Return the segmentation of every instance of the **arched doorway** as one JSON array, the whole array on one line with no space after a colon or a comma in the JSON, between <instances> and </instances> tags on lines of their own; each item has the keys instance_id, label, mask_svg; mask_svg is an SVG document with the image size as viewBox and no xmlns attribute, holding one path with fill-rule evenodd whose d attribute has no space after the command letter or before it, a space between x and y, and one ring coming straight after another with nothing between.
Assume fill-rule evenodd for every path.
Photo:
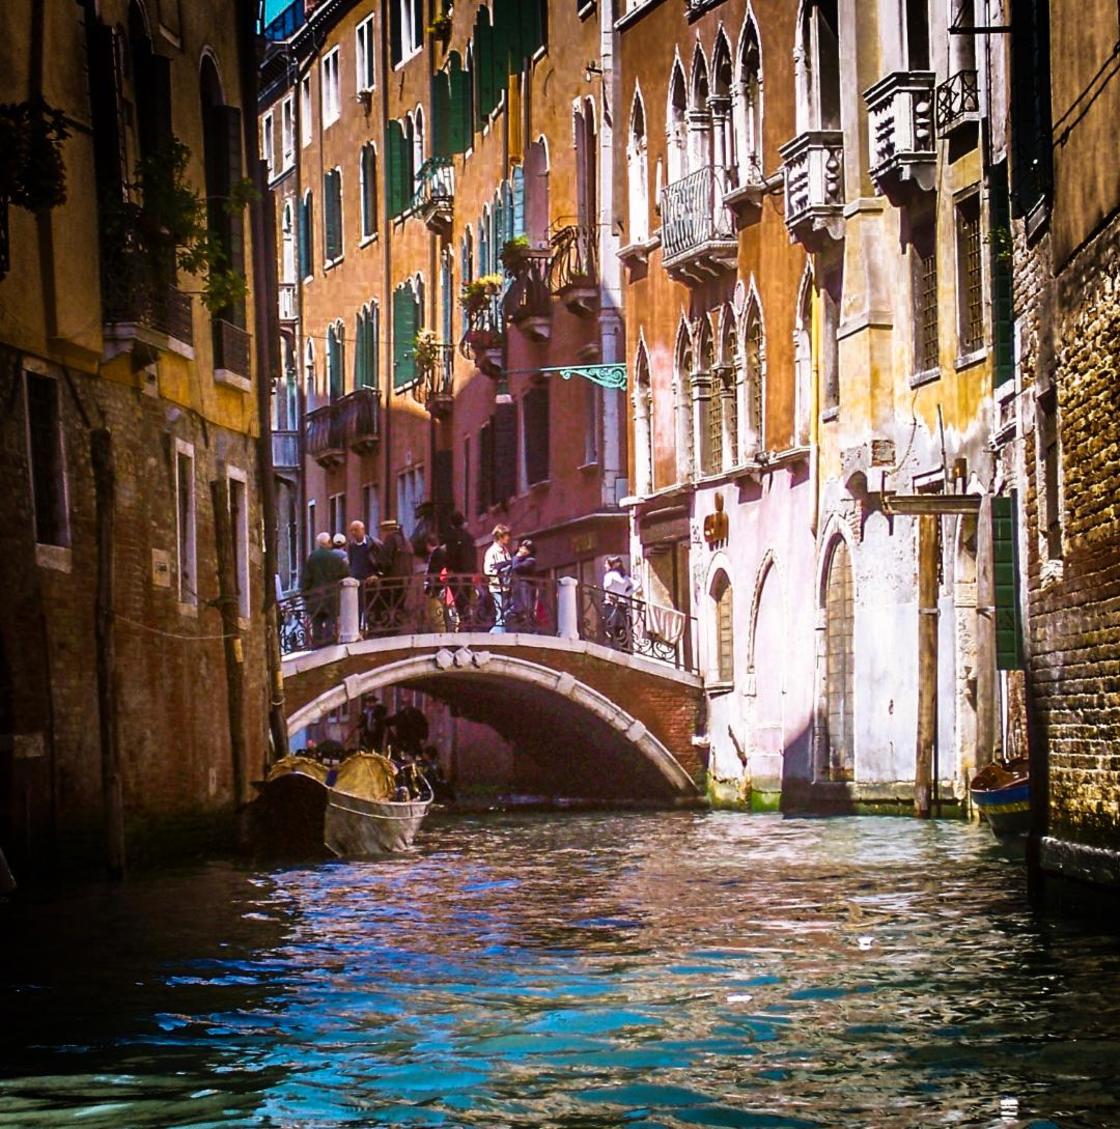
<instances>
[{"instance_id":1,"label":"arched doorway","mask_svg":"<svg viewBox=\"0 0 1120 1129\"><path fill-rule=\"evenodd\" d=\"M823 780L848 781L855 779L854 713L854 588L849 547L843 539L837 536L830 549L824 589L824 717L820 772Z\"/></svg>"}]
</instances>

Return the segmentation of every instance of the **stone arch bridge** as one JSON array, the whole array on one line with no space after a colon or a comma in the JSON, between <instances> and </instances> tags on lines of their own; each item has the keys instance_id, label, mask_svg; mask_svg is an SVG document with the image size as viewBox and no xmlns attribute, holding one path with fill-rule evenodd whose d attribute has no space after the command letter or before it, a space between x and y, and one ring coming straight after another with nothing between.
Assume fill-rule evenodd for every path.
<instances>
[{"instance_id":1,"label":"stone arch bridge","mask_svg":"<svg viewBox=\"0 0 1120 1129\"><path fill-rule=\"evenodd\" d=\"M488 725L512 744L518 756L532 759L531 777L552 794L653 807L687 806L705 803L705 764L695 738L702 698L700 678L664 662L583 639L573 630L564 635L472 632L413 634L355 640L291 654L284 658L283 671L289 733L294 733L348 701L393 685L415 689L450 705L460 716Z\"/></svg>"}]
</instances>

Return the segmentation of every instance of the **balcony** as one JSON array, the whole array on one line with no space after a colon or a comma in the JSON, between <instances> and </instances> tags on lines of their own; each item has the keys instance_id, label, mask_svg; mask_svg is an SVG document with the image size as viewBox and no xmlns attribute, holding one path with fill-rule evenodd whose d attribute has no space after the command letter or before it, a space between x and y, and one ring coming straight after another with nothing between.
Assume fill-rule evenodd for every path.
<instances>
[{"instance_id":1,"label":"balcony","mask_svg":"<svg viewBox=\"0 0 1120 1129\"><path fill-rule=\"evenodd\" d=\"M155 267L140 251L126 251L114 256L111 264L107 264L103 286L105 323L113 328L106 335L119 341L142 339L153 346L189 354L194 344L192 298L168 283L159 281Z\"/></svg>"},{"instance_id":2,"label":"balcony","mask_svg":"<svg viewBox=\"0 0 1120 1129\"><path fill-rule=\"evenodd\" d=\"M268 42L282 42L291 38L305 23L305 11L304 0L294 0L264 27L263 36Z\"/></svg>"},{"instance_id":3,"label":"balcony","mask_svg":"<svg viewBox=\"0 0 1120 1129\"><path fill-rule=\"evenodd\" d=\"M299 432L292 430L274 430L272 432L272 459L274 472L297 472L300 467Z\"/></svg>"},{"instance_id":4,"label":"balcony","mask_svg":"<svg viewBox=\"0 0 1120 1129\"><path fill-rule=\"evenodd\" d=\"M978 128L980 117L980 101L977 70L962 70L936 88L936 125L937 135L942 138L949 138L961 130Z\"/></svg>"},{"instance_id":5,"label":"balcony","mask_svg":"<svg viewBox=\"0 0 1120 1129\"><path fill-rule=\"evenodd\" d=\"M599 283L596 230L593 226L571 225L559 229L551 238L551 258L548 277L551 292L562 300L569 310L581 316L589 316L599 309Z\"/></svg>"},{"instance_id":6,"label":"balcony","mask_svg":"<svg viewBox=\"0 0 1120 1129\"><path fill-rule=\"evenodd\" d=\"M454 197L454 171L450 157L431 157L422 164L416 175L417 186L413 198L413 210L421 217L428 228L437 233L447 231L452 221Z\"/></svg>"},{"instance_id":7,"label":"balcony","mask_svg":"<svg viewBox=\"0 0 1120 1129\"><path fill-rule=\"evenodd\" d=\"M552 296L549 286L549 252L545 250L527 250L517 264L512 268L513 282L506 295L503 305L506 318L531 340L539 342L550 338L552 314L551 305Z\"/></svg>"},{"instance_id":8,"label":"balcony","mask_svg":"<svg viewBox=\"0 0 1120 1129\"><path fill-rule=\"evenodd\" d=\"M246 392L250 390L250 334L225 319L214 318L212 324L214 359L214 382L230 385Z\"/></svg>"},{"instance_id":9,"label":"balcony","mask_svg":"<svg viewBox=\"0 0 1120 1129\"><path fill-rule=\"evenodd\" d=\"M307 453L326 469L343 464L346 459L346 443L340 414L336 409L338 404L328 404L307 413Z\"/></svg>"},{"instance_id":10,"label":"balcony","mask_svg":"<svg viewBox=\"0 0 1120 1129\"><path fill-rule=\"evenodd\" d=\"M878 191L896 203L902 202L907 190L915 186L927 192L933 189L936 169L933 111L935 74L927 71L892 72L864 94L868 109L869 149L871 154L870 174Z\"/></svg>"},{"instance_id":11,"label":"balcony","mask_svg":"<svg viewBox=\"0 0 1120 1129\"><path fill-rule=\"evenodd\" d=\"M454 348L449 344L437 344L432 347L434 355L417 364L422 379L414 386L414 394L423 401L430 414L437 419L445 419L449 417L453 408L453 370Z\"/></svg>"},{"instance_id":12,"label":"balcony","mask_svg":"<svg viewBox=\"0 0 1120 1129\"><path fill-rule=\"evenodd\" d=\"M278 295L279 319L281 323L289 324L298 321L297 300L297 288L295 283L280 282L278 288Z\"/></svg>"},{"instance_id":13,"label":"balcony","mask_svg":"<svg viewBox=\"0 0 1120 1129\"><path fill-rule=\"evenodd\" d=\"M724 199L732 184L728 170L707 165L664 187L661 198L663 266L673 278L700 282L733 269L737 263L738 247L734 218Z\"/></svg>"},{"instance_id":14,"label":"balcony","mask_svg":"<svg viewBox=\"0 0 1120 1129\"><path fill-rule=\"evenodd\" d=\"M355 453L368 454L377 448L380 438L380 400L379 389L372 387L361 387L341 398L333 406L340 438Z\"/></svg>"},{"instance_id":15,"label":"balcony","mask_svg":"<svg viewBox=\"0 0 1120 1129\"><path fill-rule=\"evenodd\" d=\"M483 303L468 310L468 327L460 343L460 353L466 359L472 361L484 373L491 376L498 376L501 370L504 336L503 331L502 294L493 294Z\"/></svg>"},{"instance_id":16,"label":"balcony","mask_svg":"<svg viewBox=\"0 0 1120 1129\"><path fill-rule=\"evenodd\" d=\"M843 234L844 180L843 157L843 134L839 131L808 131L797 136L780 149L784 165L785 191L785 222L793 240L801 242L812 250L821 246L825 237L840 239Z\"/></svg>"}]
</instances>

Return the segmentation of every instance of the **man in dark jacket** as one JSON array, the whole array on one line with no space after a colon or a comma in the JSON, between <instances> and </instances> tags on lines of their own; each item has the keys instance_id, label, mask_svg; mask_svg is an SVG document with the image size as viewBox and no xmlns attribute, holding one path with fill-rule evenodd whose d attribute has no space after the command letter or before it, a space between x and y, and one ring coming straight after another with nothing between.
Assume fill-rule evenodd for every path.
<instances>
[{"instance_id":1,"label":"man in dark jacket","mask_svg":"<svg viewBox=\"0 0 1120 1129\"><path fill-rule=\"evenodd\" d=\"M454 597L457 623L462 624L471 604L472 584L469 578L476 572L477 564L475 545L465 527L465 516L458 510L451 512L449 520L450 530L443 546L446 568L451 575L450 587Z\"/></svg>"},{"instance_id":2,"label":"man in dark jacket","mask_svg":"<svg viewBox=\"0 0 1120 1129\"><path fill-rule=\"evenodd\" d=\"M393 519L381 522L382 545L379 561L381 579L376 630L381 634L394 635L405 627L405 608L409 579L413 573L413 553L411 544L404 535L398 522Z\"/></svg>"},{"instance_id":3,"label":"man in dark jacket","mask_svg":"<svg viewBox=\"0 0 1120 1129\"><path fill-rule=\"evenodd\" d=\"M323 531L316 538L317 546L305 562L301 576L301 590L304 594L305 607L308 620L311 646L318 647L335 640L339 608L339 591L338 582L350 575L347 564L331 547L331 535Z\"/></svg>"}]
</instances>

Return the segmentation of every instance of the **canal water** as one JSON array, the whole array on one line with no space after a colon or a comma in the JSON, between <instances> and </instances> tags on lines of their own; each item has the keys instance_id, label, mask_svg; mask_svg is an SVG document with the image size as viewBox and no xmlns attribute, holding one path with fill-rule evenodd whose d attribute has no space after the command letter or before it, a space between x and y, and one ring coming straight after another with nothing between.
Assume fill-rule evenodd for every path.
<instances>
[{"instance_id":1,"label":"canal water","mask_svg":"<svg viewBox=\"0 0 1120 1129\"><path fill-rule=\"evenodd\" d=\"M1026 907L1023 871L975 827L897 819L783 820L777 816L679 814L450 817L425 829L413 855L382 861L257 870L225 863L79 889L57 900L0 907L0 1126L460 1126L669 1127L1120 1126L1120 941L1101 928L1033 917Z\"/></svg>"}]
</instances>

